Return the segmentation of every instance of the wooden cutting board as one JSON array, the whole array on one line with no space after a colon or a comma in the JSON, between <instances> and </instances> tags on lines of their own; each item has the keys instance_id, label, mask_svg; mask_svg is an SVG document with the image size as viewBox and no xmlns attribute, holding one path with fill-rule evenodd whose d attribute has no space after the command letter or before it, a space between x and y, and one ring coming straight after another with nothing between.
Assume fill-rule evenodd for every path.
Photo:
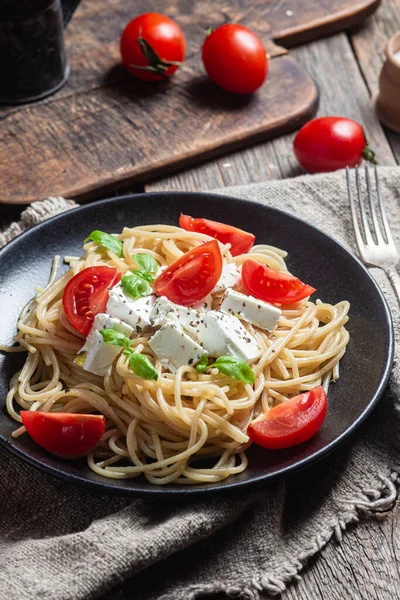
<instances>
[{"instance_id":1,"label":"wooden cutting board","mask_svg":"<svg viewBox=\"0 0 400 600\"><path fill-rule=\"evenodd\" d=\"M232 149L297 128L315 113L319 95L313 81L274 40L290 45L357 23L378 6L378 0L207 0L174 2L137 0L132 4L124 0L85 0L78 8L65 33L71 72L68 84L55 95L35 104L0 109L0 203L27 203L52 195L79 198L89 198L137 181L143 181ZM255 31L263 41L271 61L266 85L250 97L241 97L223 92L205 77L200 58L200 50L205 28L216 26L226 21L240 22ZM131 77L120 64L118 42L123 27L133 16L150 10L163 12L175 19L183 29L188 43L186 69L181 69L168 83L146 84Z\"/></svg>"}]
</instances>

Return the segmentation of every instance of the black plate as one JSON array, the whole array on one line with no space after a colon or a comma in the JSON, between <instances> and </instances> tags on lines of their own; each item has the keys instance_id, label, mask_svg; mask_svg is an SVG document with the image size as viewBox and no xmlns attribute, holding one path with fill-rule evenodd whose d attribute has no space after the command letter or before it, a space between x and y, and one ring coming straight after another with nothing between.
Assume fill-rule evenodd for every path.
<instances>
[{"instance_id":1,"label":"black plate","mask_svg":"<svg viewBox=\"0 0 400 600\"><path fill-rule=\"evenodd\" d=\"M318 434L308 442L286 451L267 451L254 446L248 451L249 465L245 472L220 483L188 486L157 486L149 484L145 479L113 480L96 475L87 466L85 460L64 461L46 453L26 435L15 440L10 436L16 425L5 412L4 401L11 375L18 369L24 355L14 354L0 357L0 396L2 407L0 414L0 441L8 448L32 464L58 477L105 491L137 495L149 495L214 493L264 482L272 477L312 463L334 449L356 429L372 410L387 383L393 359L393 332L391 318L385 299L373 279L359 261L342 246L322 232L290 215L256 203L210 194L184 193L166 193L127 196L84 206L46 221L11 242L0 253L0 342L11 343L20 310L33 294L35 285L44 285L48 277L53 255L81 255L83 238L94 228L118 233L124 226L158 223L177 224L180 212L198 215L233 224L254 233L259 241L289 250L288 263L290 270L303 280L318 288L318 297L332 303L347 299L352 304L348 326L351 337L347 352L341 363L339 382L330 390L328 415Z\"/></svg>"}]
</instances>

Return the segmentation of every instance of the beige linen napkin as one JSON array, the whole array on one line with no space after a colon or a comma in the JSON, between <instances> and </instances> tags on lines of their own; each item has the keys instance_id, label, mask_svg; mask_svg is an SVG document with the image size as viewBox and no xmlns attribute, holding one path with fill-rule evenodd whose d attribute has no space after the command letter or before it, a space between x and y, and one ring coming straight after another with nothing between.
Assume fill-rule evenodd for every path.
<instances>
[{"instance_id":1,"label":"beige linen napkin","mask_svg":"<svg viewBox=\"0 0 400 600\"><path fill-rule=\"evenodd\" d=\"M88 600L92 599L189 600L220 592L229 597L255 600L281 593L297 577L308 560L332 539L339 542L349 523L357 523L361 512L371 515L391 508L395 498L400 466L398 447L399 367L396 363L388 388L378 407L349 443L316 465L284 479L280 478L256 492L196 500L171 500L153 501L102 495L57 480L37 470L0 448L0 600ZM355 248L347 197L344 172L219 190L225 194L250 199L288 211L326 231L351 249ZM23 214L21 221L0 235L0 245L41 220L72 207L74 203L58 198L31 205ZM379 172L384 196L395 238L400 250L400 168L381 168ZM386 295L393 314L397 339L399 330L399 309L385 275L375 269L373 273Z\"/></svg>"}]
</instances>

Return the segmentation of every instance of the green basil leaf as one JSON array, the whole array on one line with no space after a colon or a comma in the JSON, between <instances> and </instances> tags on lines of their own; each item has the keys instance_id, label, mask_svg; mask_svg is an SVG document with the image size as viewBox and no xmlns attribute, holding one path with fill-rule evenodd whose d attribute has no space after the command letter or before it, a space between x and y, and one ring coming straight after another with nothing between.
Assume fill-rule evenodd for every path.
<instances>
[{"instance_id":1,"label":"green basil leaf","mask_svg":"<svg viewBox=\"0 0 400 600\"><path fill-rule=\"evenodd\" d=\"M142 278L140 271L134 271L123 275L121 282L121 286L125 293L136 299L143 297L151 293L151 287L148 281Z\"/></svg>"},{"instance_id":2,"label":"green basil leaf","mask_svg":"<svg viewBox=\"0 0 400 600\"><path fill-rule=\"evenodd\" d=\"M208 359L206 355L204 354L203 354L200 359L200 362L197 364L196 369L197 372L202 373L208 368Z\"/></svg>"},{"instance_id":3,"label":"green basil leaf","mask_svg":"<svg viewBox=\"0 0 400 600\"><path fill-rule=\"evenodd\" d=\"M212 366L217 368L222 373L234 379L242 381L250 384L254 384L255 380L254 373L250 367L247 363L234 358L229 356L223 356L218 358Z\"/></svg>"},{"instance_id":4,"label":"green basil leaf","mask_svg":"<svg viewBox=\"0 0 400 600\"><path fill-rule=\"evenodd\" d=\"M155 278L155 276L158 270L158 264L156 260L150 255L145 253L138 253L133 255L133 258L138 266L144 277L146 273L146 279L149 280L149 277Z\"/></svg>"},{"instance_id":5,"label":"green basil leaf","mask_svg":"<svg viewBox=\"0 0 400 600\"><path fill-rule=\"evenodd\" d=\"M123 245L121 241L115 236L99 230L93 230L89 235L84 241L85 243L91 240L102 246L103 246L109 249L120 258L123 256L123 250L122 252Z\"/></svg>"},{"instance_id":6,"label":"green basil leaf","mask_svg":"<svg viewBox=\"0 0 400 600\"><path fill-rule=\"evenodd\" d=\"M131 340L122 333L113 329L109 329L105 328L107 329L99 330L104 339L105 343L116 346L127 348L131 347Z\"/></svg>"},{"instance_id":7,"label":"green basil leaf","mask_svg":"<svg viewBox=\"0 0 400 600\"><path fill-rule=\"evenodd\" d=\"M133 372L140 377L147 380L157 380L159 375L149 359L145 356L135 352L129 353L129 365Z\"/></svg>"}]
</instances>

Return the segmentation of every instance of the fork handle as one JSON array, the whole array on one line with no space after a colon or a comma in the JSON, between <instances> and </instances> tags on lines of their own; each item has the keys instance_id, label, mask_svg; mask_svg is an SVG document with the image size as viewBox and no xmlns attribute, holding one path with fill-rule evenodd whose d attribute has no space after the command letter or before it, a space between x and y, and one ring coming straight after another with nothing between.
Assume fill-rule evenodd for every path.
<instances>
[{"instance_id":1,"label":"fork handle","mask_svg":"<svg viewBox=\"0 0 400 600\"><path fill-rule=\"evenodd\" d=\"M396 294L397 298L400 304L400 276L396 270L397 269L391 268L386 270L386 274L387 274L389 279Z\"/></svg>"}]
</instances>

